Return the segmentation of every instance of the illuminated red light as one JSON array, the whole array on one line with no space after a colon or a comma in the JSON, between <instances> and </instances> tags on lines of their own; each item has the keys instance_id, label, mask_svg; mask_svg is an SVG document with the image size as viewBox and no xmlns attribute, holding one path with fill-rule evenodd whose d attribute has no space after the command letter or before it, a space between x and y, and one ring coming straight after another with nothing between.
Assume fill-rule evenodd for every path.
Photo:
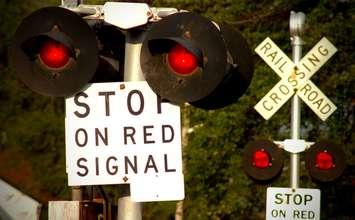
<instances>
[{"instance_id":1,"label":"illuminated red light","mask_svg":"<svg viewBox=\"0 0 355 220\"><path fill-rule=\"evenodd\" d=\"M329 153L326 151L324 151L317 154L315 159L316 161L316 167L322 170L328 170L333 168L334 166L333 156Z\"/></svg>"},{"instance_id":2,"label":"illuminated red light","mask_svg":"<svg viewBox=\"0 0 355 220\"><path fill-rule=\"evenodd\" d=\"M39 54L40 58L44 64L51 68L61 68L65 66L68 62L70 57L70 52L68 48L64 45L56 41L52 40L46 40L48 41L44 42L40 50Z\"/></svg>"},{"instance_id":3,"label":"illuminated red light","mask_svg":"<svg viewBox=\"0 0 355 220\"><path fill-rule=\"evenodd\" d=\"M185 48L179 44L172 48L168 54L168 60L169 64L173 71L174 71L178 74L185 75L191 74L198 67L197 60L194 54L193 54Z\"/></svg>"},{"instance_id":4,"label":"illuminated red light","mask_svg":"<svg viewBox=\"0 0 355 220\"><path fill-rule=\"evenodd\" d=\"M258 150L254 152L252 159L253 165L257 168L266 168L270 166L270 157L267 152L266 152L263 150Z\"/></svg>"}]
</instances>

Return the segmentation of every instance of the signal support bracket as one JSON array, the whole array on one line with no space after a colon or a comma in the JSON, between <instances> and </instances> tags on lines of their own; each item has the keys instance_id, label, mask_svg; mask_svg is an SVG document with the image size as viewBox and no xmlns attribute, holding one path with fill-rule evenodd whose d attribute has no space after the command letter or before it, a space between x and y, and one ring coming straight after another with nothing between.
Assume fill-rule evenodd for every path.
<instances>
[{"instance_id":1,"label":"signal support bracket","mask_svg":"<svg viewBox=\"0 0 355 220\"><path fill-rule=\"evenodd\" d=\"M286 151L292 153L299 153L304 151L309 148L311 148L309 147L315 143L313 142L306 142L305 140L299 139L286 139L283 141L275 141L273 142L281 148L282 148Z\"/></svg>"},{"instance_id":2,"label":"signal support bracket","mask_svg":"<svg viewBox=\"0 0 355 220\"><path fill-rule=\"evenodd\" d=\"M93 19L102 20L113 25L117 27L125 30L147 24L149 22L156 22L169 15L181 12L187 12L184 10L179 10L175 8L159 7L151 7L147 4L143 3L121 2L107 2L103 5L96 5L76 4L62 3L61 7L65 8L74 12L85 15L84 19Z\"/></svg>"},{"instance_id":3,"label":"signal support bracket","mask_svg":"<svg viewBox=\"0 0 355 220\"><path fill-rule=\"evenodd\" d=\"M304 13L303 12L299 12L297 13L293 11L291 11L290 16L290 34L292 37L296 36L300 36L303 34L304 30L306 17Z\"/></svg>"},{"instance_id":4,"label":"signal support bracket","mask_svg":"<svg viewBox=\"0 0 355 220\"><path fill-rule=\"evenodd\" d=\"M67 7L70 8L76 7L80 4L82 4L83 0L62 0L61 2L61 6Z\"/></svg>"}]
</instances>

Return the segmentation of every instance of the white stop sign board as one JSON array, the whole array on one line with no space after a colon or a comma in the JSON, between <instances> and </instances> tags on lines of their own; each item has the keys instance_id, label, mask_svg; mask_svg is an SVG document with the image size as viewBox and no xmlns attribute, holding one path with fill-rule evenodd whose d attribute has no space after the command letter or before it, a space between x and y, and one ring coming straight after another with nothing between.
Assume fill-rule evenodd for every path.
<instances>
[{"instance_id":1,"label":"white stop sign board","mask_svg":"<svg viewBox=\"0 0 355 220\"><path fill-rule=\"evenodd\" d=\"M324 121L336 110L336 107L310 79L311 76L316 72L335 54L337 50L335 47L328 39L324 37L297 63L293 63L277 46L270 38L266 38L262 43L258 45L255 52L282 78L254 107L258 113L262 115L267 120L273 116L295 93L298 96L316 113L318 117Z\"/></svg>"},{"instance_id":2,"label":"white stop sign board","mask_svg":"<svg viewBox=\"0 0 355 220\"><path fill-rule=\"evenodd\" d=\"M134 201L151 201L180 200L184 198L184 184L182 168L180 110L178 106L162 101L149 87L147 83L143 82L122 82L89 84L87 88L73 96L66 99L65 131L66 135L66 166L69 186L88 185L121 184L130 184L131 190L131 196Z\"/></svg>"},{"instance_id":3,"label":"white stop sign board","mask_svg":"<svg viewBox=\"0 0 355 220\"><path fill-rule=\"evenodd\" d=\"M320 220L320 196L321 194L319 189L298 188L296 189L289 188L269 187L267 190L266 215L266 220L311 220Z\"/></svg>"}]
</instances>

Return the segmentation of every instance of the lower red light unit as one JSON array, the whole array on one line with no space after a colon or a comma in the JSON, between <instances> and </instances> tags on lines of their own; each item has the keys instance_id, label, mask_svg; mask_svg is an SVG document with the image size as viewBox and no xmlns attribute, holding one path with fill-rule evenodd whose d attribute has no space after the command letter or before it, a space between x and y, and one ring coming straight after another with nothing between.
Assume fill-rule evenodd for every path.
<instances>
[{"instance_id":1,"label":"lower red light unit","mask_svg":"<svg viewBox=\"0 0 355 220\"><path fill-rule=\"evenodd\" d=\"M316 159L316 167L322 170L327 170L331 169L335 166L334 164L334 160L332 155L326 151L322 151L324 152L319 152L316 156L315 161Z\"/></svg>"},{"instance_id":2,"label":"lower red light unit","mask_svg":"<svg viewBox=\"0 0 355 220\"><path fill-rule=\"evenodd\" d=\"M43 64L49 67L49 68L56 69L65 67L68 63L71 56L70 57L70 52L68 48L64 45L61 43L54 40L49 39L43 43L41 48L40 49L39 53L39 57Z\"/></svg>"},{"instance_id":3,"label":"lower red light unit","mask_svg":"<svg viewBox=\"0 0 355 220\"><path fill-rule=\"evenodd\" d=\"M172 70L178 74L181 75L188 75L194 72L197 68L198 67L197 60L194 54L193 54L181 45L179 44L178 44L172 48L169 52L167 56L168 63Z\"/></svg>"},{"instance_id":4,"label":"lower red light unit","mask_svg":"<svg viewBox=\"0 0 355 220\"><path fill-rule=\"evenodd\" d=\"M270 166L270 157L268 153L263 149L262 149L254 152L252 160L253 160L253 164L256 168L260 168L261 169L266 168Z\"/></svg>"},{"instance_id":5,"label":"lower red light unit","mask_svg":"<svg viewBox=\"0 0 355 220\"><path fill-rule=\"evenodd\" d=\"M244 150L243 157L243 168L246 174L252 179L260 183L267 183L273 180L279 176L283 167L283 160L284 162L282 151L279 147L270 140L263 139L261 140L256 140L248 143Z\"/></svg>"},{"instance_id":6,"label":"lower red light unit","mask_svg":"<svg viewBox=\"0 0 355 220\"><path fill-rule=\"evenodd\" d=\"M317 142L308 149L305 153L305 157L306 167L309 173L313 180L317 182L321 182L325 183L334 181L341 176L346 167L346 159L345 154L341 146L331 141L327 140L322 140Z\"/></svg>"}]
</instances>

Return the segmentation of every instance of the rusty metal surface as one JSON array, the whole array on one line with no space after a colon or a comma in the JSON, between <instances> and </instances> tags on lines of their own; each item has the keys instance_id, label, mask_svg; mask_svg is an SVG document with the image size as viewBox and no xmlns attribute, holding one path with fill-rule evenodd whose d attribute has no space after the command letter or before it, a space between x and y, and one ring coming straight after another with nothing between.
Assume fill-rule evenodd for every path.
<instances>
[{"instance_id":1,"label":"rusty metal surface","mask_svg":"<svg viewBox=\"0 0 355 220\"><path fill-rule=\"evenodd\" d=\"M98 62L98 54L97 41L95 35L87 23L79 16L75 13L63 8L57 7L47 7L38 10L31 14L22 21L15 34L13 42L10 48L10 64L15 70L18 76L29 88L43 95L56 96L67 96L72 94L81 89L92 77L96 70ZM37 36L49 35L44 33L49 33L55 27L61 31L61 36L66 35L66 42L71 41L75 52L74 58L68 67L58 70L50 70L43 67L35 54L29 56L21 47L27 40Z\"/></svg>"},{"instance_id":2,"label":"rusty metal surface","mask_svg":"<svg viewBox=\"0 0 355 220\"><path fill-rule=\"evenodd\" d=\"M214 90L226 75L227 59L227 52L222 38L216 26L209 20L197 14L190 12L183 12L170 15L151 25L147 31L147 35L143 43L141 57L141 65L144 76L153 91L165 99L175 103L190 102L196 101L205 97ZM199 63L199 68L189 75L178 75L168 65L166 59L167 54L170 48L177 43L181 44L196 56Z\"/></svg>"},{"instance_id":3,"label":"rusty metal surface","mask_svg":"<svg viewBox=\"0 0 355 220\"><path fill-rule=\"evenodd\" d=\"M107 220L114 219L111 217L117 215L111 211L113 210L107 209L112 213L105 213L104 208L105 210L105 204L101 202L91 201L49 201L49 210L48 219L51 220L99 220L97 219Z\"/></svg>"},{"instance_id":4,"label":"rusty metal surface","mask_svg":"<svg viewBox=\"0 0 355 220\"><path fill-rule=\"evenodd\" d=\"M99 203L86 201L82 201L81 203L80 201L80 220L93 220L104 219L103 216L103 204Z\"/></svg>"}]
</instances>

